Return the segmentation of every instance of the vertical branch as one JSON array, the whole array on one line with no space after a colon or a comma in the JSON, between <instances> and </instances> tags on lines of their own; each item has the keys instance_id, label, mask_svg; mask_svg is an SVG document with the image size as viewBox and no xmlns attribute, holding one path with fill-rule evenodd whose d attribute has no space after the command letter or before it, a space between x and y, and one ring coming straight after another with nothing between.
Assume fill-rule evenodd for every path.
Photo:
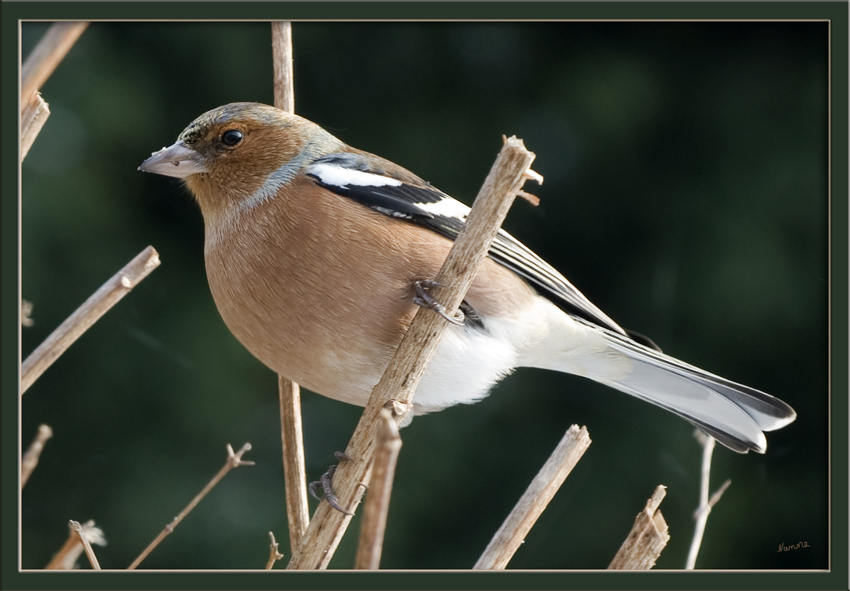
<instances>
[{"instance_id":1,"label":"vertical branch","mask_svg":"<svg viewBox=\"0 0 850 591\"><path fill-rule=\"evenodd\" d=\"M550 501L591 443L586 428L572 425L520 499L473 568L477 570L496 569L504 569Z\"/></svg>"},{"instance_id":2,"label":"vertical branch","mask_svg":"<svg viewBox=\"0 0 850 591\"><path fill-rule=\"evenodd\" d=\"M693 536L686 563L685 569L694 569L696 560L700 549L708 517L713 507L731 483L729 479L709 498L711 461L716 440L698 430L694 433L703 446L703 452L701 468L701 481L699 506L694 516L696 522Z\"/></svg>"},{"instance_id":3,"label":"vertical branch","mask_svg":"<svg viewBox=\"0 0 850 591\"><path fill-rule=\"evenodd\" d=\"M293 66L292 35L291 21L277 21L271 23L272 29L272 37L274 72L274 107L294 114L294 89Z\"/></svg>"},{"instance_id":4,"label":"vertical branch","mask_svg":"<svg viewBox=\"0 0 850 591\"><path fill-rule=\"evenodd\" d=\"M54 361L104 314L119 301L153 270L160 264L158 253L149 246L138 255L105 283L91 296L42 343L27 358L21 365L21 396Z\"/></svg>"},{"instance_id":5,"label":"vertical branch","mask_svg":"<svg viewBox=\"0 0 850 591\"><path fill-rule=\"evenodd\" d=\"M366 569L375 570L379 568L388 510L397 460L402 443L395 420L389 410L382 409L376 433L376 446L369 491L365 503L355 564L355 569Z\"/></svg>"},{"instance_id":6,"label":"vertical branch","mask_svg":"<svg viewBox=\"0 0 850 591\"><path fill-rule=\"evenodd\" d=\"M432 311L419 308L380 381L373 391L345 453L352 460L341 463L334 477L334 485L341 505L352 513L360 500L370 476L375 439L375 432L380 410L392 399L404 405L409 404L428 363L433 356L447 323L443 318ZM435 281L446 287L435 290L433 294L451 315L456 311L467 291L517 193L526 179L531 177L529 167L535 155L527 150L520 139L507 139L477 197L463 229L455 241ZM288 564L288 569L317 569L326 568L352 517L334 509L324 501L319 505L301 544Z\"/></svg>"},{"instance_id":7,"label":"vertical branch","mask_svg":"<svg viewBox=\"0 0 850 591\"><path fill-rule=\"evenodd\" d=\"M715 445L715 438L704 435L699 431L695 432L703 445L703 451L701 467L701 477L699 506L697 510L695 529L685 567L685 569L694 569L697 556L700 548L709 511L707 510L709 497L709 482L711 461L713 452Z\"/></svg>"},{"instance_id":8,"label":"vertical branch","mask_svg":"<svg viewBox=\"0 0 850 591\"><path fill-rule=\"evenodd\" d=\"M668 526L658 508L666 493L664 485L658 485L642 512L638 514L632 529L608 568L612 570L647 570L652 568L669 540Z\"/></svg>"},{"instance_id":9,"label":"vertical branch","mask_svg":"<svg viewBox=\"0 0 850 591\"><path fill-rule=\"evenodd\" d=\"M45 82L88 26L88 22L58 22L51 26L23 64L21 74L21 104L22 108L30 101L32 96Z\"/></svg>"},{"instance_id":10,"label":"vertical branch","mask_svg":"<svg viewBox=\"0 0 850 591\"><path fill-rule=\"evenodd\" d=\"M300 401L300 389L298 384L283 376L279 376L279 388L282 444L287 516L291 546L293 553L298 546L309 524L309 509L307 497L306 475ZM274 77L274 105L279 109L294 114L294 91L292 33L291 23L287 21L271 22Z\"/></svg>"},{"instance_id":11,"label":"vertical branch","mask_svg":"<svg viewBox=\"0 0 850 591\"><path fill-rule=\"evenodd\" d=\"M286 498L286 508L290 539L290 548L294 551L298 546L309 524L309 511L306 482L305 456L304 452L300 400L300 390L299 385L280 375L279 384L281 431Z\"/></svg>"}]
</instances>

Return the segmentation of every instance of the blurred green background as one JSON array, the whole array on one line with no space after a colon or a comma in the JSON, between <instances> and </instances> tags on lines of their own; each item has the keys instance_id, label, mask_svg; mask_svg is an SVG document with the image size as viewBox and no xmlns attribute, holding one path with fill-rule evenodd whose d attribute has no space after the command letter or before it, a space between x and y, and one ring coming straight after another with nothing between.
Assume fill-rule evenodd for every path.
<instances>
[{"instance_id":1,"label":"blurred green background","mask_svg":"<svg viewBox=\"0 0 850 591\"><path fill-rule=\"evenodd\" d=\"M517 134L537 156L533 168L545 177L538 208L517 201L504 226L556 267L618 323L651 336L666 352L705 369L779 396L798 410L797 422L770 435L767 455L738 455L718 446L713 464L712 490L729 477L733 483L711 515L697 567L709 569L819 569L828 568L827 169L828 30L826 22L512 23L298 23L294 24L296 111L351 144L395 161L469 204L501 147L501 134ZM203 270L203 221L188 193L177 180L136 172L149 153L171 143L192 119L211 108L233 101L273 102L271 36L268 23L97 23L92 24L42 90L53 112L22 166L22 294L33 303L35 325L22 331L24 357L111 275L150 243L160 252L162 265L64 354L23 397L22 440L26 447L42 422L55 432L22 496L22 552L24 568L42 568L68 536L67 521L95 519L110 543L96 552L104 568L125 568L224 464L226 444L252 443L255 466L233 471L143 563L144 568L262 568L268 556L268 531L273 530L289 558L275 375L248 354L226 329L212 302ZM510 563L514 569L599 569L607 567L656 484L669 487L662 508L672 538L656 566L679 570L686 560L698 497L700 450L689 423L629 396L575 377L524 368L504 381L484 402L418 418L405 429L381 567L395 569L469 569L570 424L586 425L594 442ZM303 413L309 478L318 479L349 439L361 409L304 392ZM356 517L330 567L351 568L359 526ZM49 23L23 23L22 54L27 56ZM809 547L780 553L777 546L800 543Z\"/></svg>"}]
</instances>

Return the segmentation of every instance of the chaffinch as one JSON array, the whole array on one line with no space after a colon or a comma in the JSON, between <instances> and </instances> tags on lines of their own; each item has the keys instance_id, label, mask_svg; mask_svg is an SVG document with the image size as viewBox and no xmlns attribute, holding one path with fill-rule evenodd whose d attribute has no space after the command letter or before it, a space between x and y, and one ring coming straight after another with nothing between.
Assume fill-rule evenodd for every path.
<instances>
[{"instance_id":1,"label":"chaffinch","mask_svg":"<svg viewBox=\"0 0 850 591\"><path fill-rule=\"evenodd\" d=\"M397 164L347 145L307 119L256 103L232 103L202 114L181 133L176 143L153 154L139 169L183 179L199 204L205 223L205 262L211 293L227 326L249 351L271 369L324 396L364 406L414 315L417 303L428 302L427 281L435 276L470 209ZM765 431L781 428L795 419L795 411L781 400L679 361L654 348L651 342L621 328L573 287L566 278L507 233L501 230L461 307L463 322L449 327L412 400L417 415L483 399L494 384L519 366L546 368L590 378L671 411L737 452L766 451Z\"/></svg>"}]
</instances>

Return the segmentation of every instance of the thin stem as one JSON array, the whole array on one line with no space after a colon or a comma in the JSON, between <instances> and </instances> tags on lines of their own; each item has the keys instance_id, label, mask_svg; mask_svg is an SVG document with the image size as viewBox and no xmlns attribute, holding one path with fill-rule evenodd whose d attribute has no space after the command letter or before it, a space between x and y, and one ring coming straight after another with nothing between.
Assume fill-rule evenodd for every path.
<instances>
[{"instance_id":1,"label":"thin stem","mask_svg":"<svg viewBox=\"0 0 850 591\"><path fill-rule=\"evenodd\" d=\"M21 467L21 489L24 487L33 471L37 465L42 451L47 440L51 438L53 434L52 429L47 425L41 425L38 430L37 435L22 458Z\"/></svg>"},{"instance_id":2,"label":"thin stem","mask_svg":"<svg viewBox=\"0 0 850 591\"><path fill-rule=\"evenodd\" d=\"M279 388L282 443L286 498L286 506L291 550L297 548L309 524L309 507L307 497L305 458L301 417L300 392L298 384L283 376L279 376ZM291 22L285 21L271 22L274 77L274 103L276 107L287 112L294 113L294 90L292 32Z\"/></svg>"},{"instance_id":3,"label":"thin stem","mask_svg":"<svg viewBox=\"0 0 850 591\"><path fill-rule=\"evenodd\" d=\"M52 25L45 34L23 64L21 74L21 106L24 107L35 91L43 85L89 24L85 22L59 22Z\"/></svg>"},{"instance_id":4,"label":"thin stem","mask_svg":"<svg viewBox=\"0 0 850 591\"><path fill-rule=\"evenodd\" d=\"M305 458L302 428L299 385L279 375L279 388L282 450L286 497L286 507L291 549L297 548L309 524L309 511L306 480Z\"/></svg>"},{"instance_id":5,"label":"thin stem","mask_svg":"<svg viewBox=\"0 0 850 591\"><path fill-rule=\"evenodd\" d=\"M174 518L133 562L127 569L132 570L136 568L164 538L174 531L177 526L230 470L237 467L245 465L254 465L254 461L242 461L242 455L251 449L250 443L245 443L239 451L234 453L231 445L227 443L227 451L228 455L227 460L224 465L219 471L194 499Z\"/></svg>"},{"instance_id":6,"label":"thin stem","mask_svg":"<svg viewBox=\"0 0 850 591\"><path fill-rule=\"evenodd\" d=\"M477 570L487 570L504 569L524 540L528 533L554 496L566 478L590 445L591 441L585 427L572 426L568 430L495 535L473 568Z\"/></svg>"},{"instance_id":7,"label":"thin stem","mask_svg":"<svg viewBox=\"0 0 850 591\"><path fill-rule=\"evenodd\" d=\"M69 570L72 566L82 548L82 544L76 533L72 530L62 547L52 558L45 568L45 570Z\"/></svg>"},{"instance_id":8,"label":"thin stem","mask_svg":"<svg viewBox=\"0 0 850 591\"><path fill-rule=\"evenodd\" d=\"M21 117L21 135L20 160L23 161L50 114L49 107L37 91L27 103L23 105Z\"/></svg>"},{"instance_id":9,"label":"thin stem","mask_svg":"<svg viewBox=\"0 0 850 591\"><path fill-rule=\"evenodd\" d=\"M47 570L71 570L80 555L83 551L83 542L74 530L69 522L68 527L71 531L68 532L68 538L65 543L53 557L44 569ZM90 519L82 525L88 540L102 546L106 546L106 540L103 536L103 532L99 528L94 526L94 522Z\"/></svg>"},{"instance_id":10,"label":"thin stem","mask_svg":"<svg viewBox=\"0 0 850 591\"><path fill-rule=\"evenodd\" d=\"M77 559L84 549L81 538L69 523L69 535L63 546L53 557L44 570L68 570L73 569ZM95 526L95 522L92 519L81 525L88 541L103 546L107 544L106 540L101 529Z\"/></svg>"},{"instance_id":11,"label":"thin stem","mask_svg":"<svg viewBox=\"0 0 850 591\"><path fill-rule=\"evenodd\" d=\"M274 66L274 103L277 108L291 113L295 113L294 104L294 86L293 65L292 32L291 21L277 21L271 23L272 29L273 62Z\"/></svg>"},{"instance_id":12,"label":"thin stem","mask_svg":"<svg viewBox=\"0 0 850 591\"><path fill-rule=\"evenodd\" d=\"M280 554L278 547L279 545L276 541L273 532L269 532L271 540L270 549L270 555L265 568L267 570L271 570L275 562L283 558L284 556L281 552Z\"/></svg>"},{"instance_id":13,"label":"thin stem","mask_svg":"<svg viewBox=\"0 0 850 591\"><path fill-rule=\"evenodd\" d=\"M714 506L720 499L725 492L727 488L731 485L731 479L727 479L721 486L718 490L713 493L710 498L708 504L709 509L713 508Z\"/></svg>"},{"instance_id":14,"label":"thin stem","mask_svg":"<svg viewBox=\"0 0 850 591\"><path fill-rule=\"evenodd\" d=\"M21 367L21 396L44 371L72 344L105 313L120 300L154 269L161 263L154 247L148 246L95 292L42 343L26 358Z\"/></svg>"},{"instance_id":15,"label":"thin stem","mask_svg":"<svg viewBox=\"0 0 850 591\"><path fill-rule=\"evenodd\" d=\"M716 442L714 438L697 431L697 435L703 446L701 470L701 482L699 499L699 506L695 514L696 523L694 533L686 562L685 569L694 569L696 560L700 549L708 517L714 505L732 481L727 481L710 500L709 497L710 484L709 486L712 455Z\"/></svg>"},{"instance_id":16,"label":"thin stem","mask_svg":"<svg viewBox=\"0 0 850 591\"><path fill-rule=\"evenodd\" d=\"M369 491L365 503L355 564L355 569L366 569L375 570L379 567L396 464L402 443L395 420L388 408L381 411L376 433L375 452Z\"/></svg>"},{"instance_id":17,"label":"thin stem","mask_svg":"<svg viewBox=\"0 0 850 591\"><path fill-rule=\"evenodd\" d=\"M80 540L91 565L94 570L102 570L96 557L82 525L78 522L71 520L70 525L71 529L76 533Z\"/></svg>"},{"instance_id":18,"label":"thin stem","mask_svg":"<svg viewBox=\"0 0 850 591\"><path fill-rule=\"evenodd\" d=\"M341 505L351 512L356 508L369 481L375 440L375 432L380 410L392 399L404 405L409 404L428 363L435 352L447 324L444 319L430 310L419 308L380 381L373 391L345 452L351 460L341 463L333 481ZM454 314L468 289L525 177L534 155L524 148L521 140L510 138L505 143L475 201L464 228L455 241L435 281L444 287L433 290L432 295L441 302L450 316ZM288 565L289 569L317 569L326 568L351 518L323 502L317 508L306 534Z\"/></svg>"}]
</instances>

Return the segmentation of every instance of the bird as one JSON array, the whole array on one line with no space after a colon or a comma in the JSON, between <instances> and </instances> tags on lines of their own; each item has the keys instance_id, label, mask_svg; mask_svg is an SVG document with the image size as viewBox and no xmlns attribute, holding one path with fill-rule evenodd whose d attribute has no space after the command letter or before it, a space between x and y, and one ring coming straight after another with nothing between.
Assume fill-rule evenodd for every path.
<instances>
[{"instance_id":1,"label":"bird","mask_svg":"<svg viewBox=\"0 0 850 591\"><path fill-rule=\"evenodd\" d=\"M190 123L172 145L153 153L138 170L181 179L196 201L204 221L204 257L208 283L218 311L232 334L263 364L318 394L364 407L418 308L425 305L444 315L450 324L413 397L413 416L483 400L496 383L519 367L544 368L588 378L675 413L735 452L767 451L765 432L782 428L796 419L795 410L778 398L703 370L665 354L648 338L623 328L591 302L560 273L504 230L500 230L455 317L447 315L430 294L433 280L471 209L396 163L348 145L312 121L261 103L237 102L211 109Z\"/></svg>"}]
</instances>

